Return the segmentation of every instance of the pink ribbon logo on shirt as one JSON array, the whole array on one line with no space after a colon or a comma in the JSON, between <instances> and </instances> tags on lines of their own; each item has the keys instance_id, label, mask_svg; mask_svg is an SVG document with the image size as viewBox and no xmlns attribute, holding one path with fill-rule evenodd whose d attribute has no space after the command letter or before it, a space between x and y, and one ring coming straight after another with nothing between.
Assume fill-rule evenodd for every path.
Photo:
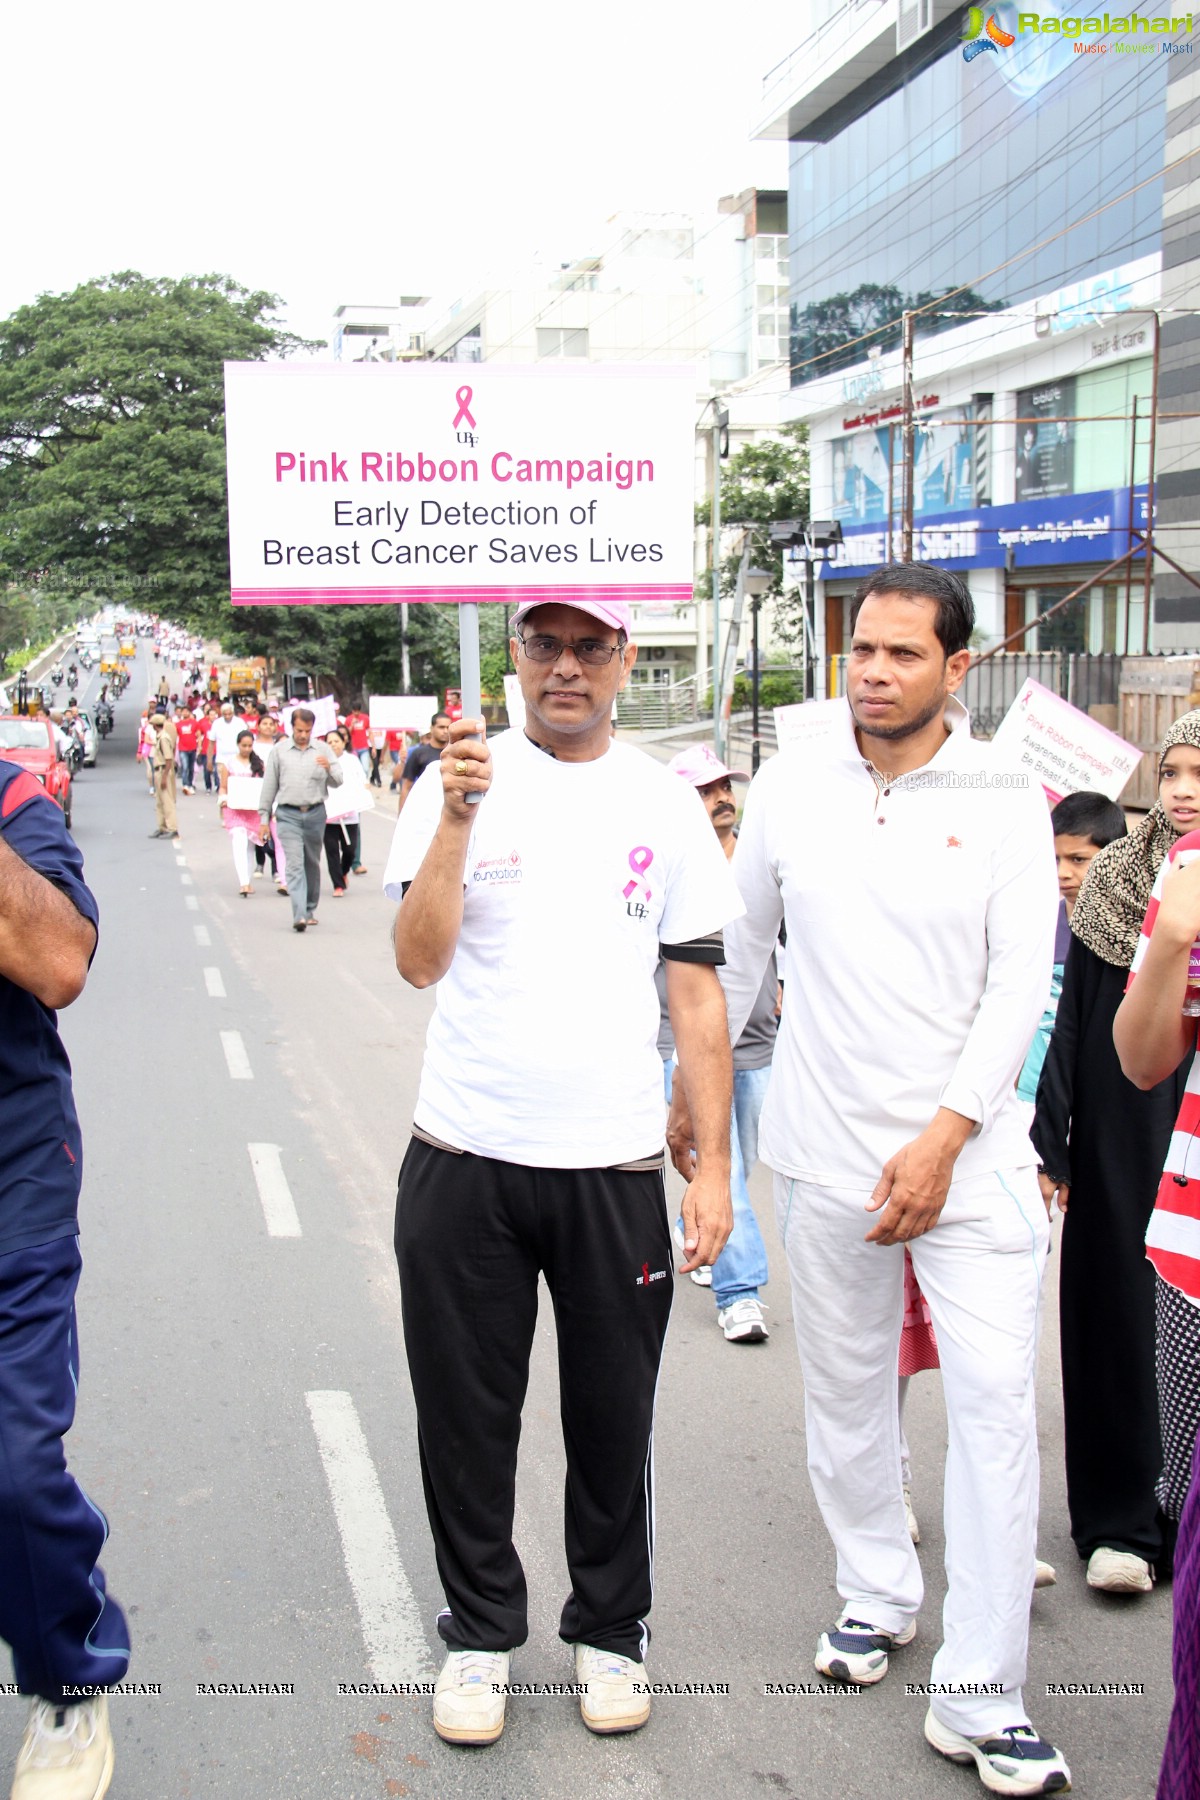
<instances>
[{"instance_id":1,"label":"pink ribbon logo on shirt","mask_svg":"<svg viewBox=\"0 0 1200 1800\"><path fill-rule=\"evenodd\" d=\"M648 870L654 859L652 850L644 846L635 847L629 854L628 863L634 874L634 878L629 881L622 890L624 897L628 900L637 888L642 884L646 901L652 898L650 888L639 880Z\"/></svg>"},{"instance_id":2,"label":"pink ribbon logo on shirt","mask_svg":"<svg viewBox=\"0 0 1200 1800\"><path fill-rule=\"evenodd\" d=\"M457 390L455 395L459 409L454 419L452 429L456 429L465 422L470 429L476 429L476 423L470 409L473 393L472 386L464 385Z\"/></svg>"}]
</instances>

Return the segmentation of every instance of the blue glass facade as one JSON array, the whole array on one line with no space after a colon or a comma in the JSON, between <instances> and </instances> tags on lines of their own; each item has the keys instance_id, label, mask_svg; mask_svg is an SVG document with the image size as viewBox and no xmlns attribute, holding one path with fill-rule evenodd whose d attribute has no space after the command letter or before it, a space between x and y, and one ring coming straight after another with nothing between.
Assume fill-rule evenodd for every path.
<instances>
[{"instance_id":1,"label":"blue glass facade","mask_svg":"<svg viewBox=\"0 0 1200 1800\"><path fill-rule=\"evenodd\" d=\"M1120 54L1111 38L1104 54L1078 54L1068 39L1022 35L1010 49L966 63L955 39L925 67L916 68L860 116L815 127L828 141L792 143L789 192L792 385L864 356L864 347L811 364L813 355L893 317L906 305L966 283L989 305L1015 305L1155 251L1161 247L1161 178L1165 127L1168 54ZM1148 184L1062 237L1062 228L1144 181ZM1047 239L1054 240L1014 265L987 273ZM1001 4L995 12L1014 30L1016 8ZM888 348L899 339L896 333L874 339Z\"/></svg>"}]
</instances>

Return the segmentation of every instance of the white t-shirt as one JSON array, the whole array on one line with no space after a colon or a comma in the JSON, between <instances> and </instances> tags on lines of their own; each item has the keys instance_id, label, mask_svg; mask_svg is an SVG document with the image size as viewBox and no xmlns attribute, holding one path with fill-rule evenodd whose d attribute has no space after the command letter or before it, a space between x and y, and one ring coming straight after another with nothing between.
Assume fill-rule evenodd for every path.
<instances>
[{"instance_id":1,"label":"white t-shirt","mask_svg":"<svg viewBox=\"0 0 1200 1800\"><path fill-rule=\"evenodd\" d=\"M956 1179L1036 1161L1014 1085L1049 992L1058 905L1052 839L1041 785L971 738L966 710L952 698L945 709L949 736L929 764L878 789L858 747L847 701L829 738L799 742L765 763L749 789L732 866L747 912L725 937L728 963L721 976L735 1038L752 1006L783 917L787 925L787 985L771 1080L760 1123L760 1157L772 1170L817 1184L873 1189L885 1163L945 1106L978 1123L956 1161Z\"/></svg>"},{"instance_id":2,"label":"white t-shirt","mask_svg":"<svg viewBox=\"0 0 1200 1800\"><path fill-rule=\"evenodd\" d=\"M237 756L237 740L240 733L248 729L243 720L236 717L228 721L219 715L213 727L212 740L214 747L215 762L230 766Z\"/></svg>"},{"instance_id":3,"label":"white t-shirt","mask_svg":"<svg viewBox=\"0 0 1200 1800\"><path fill-rule=\"evenodd\" d=\"M644 753L615 742L594 762L561 762L541 751L522 732L510 731L490 741L494 780L472 829L465 868L464 919L453 961L440 984L427 1042L415 1124L452 1146L504 1161L551 1168L606 1167L652 1154L663 1145L662 1072L656 1045L659 1011L653 977L661 943L682 944L719 930L744 910L728 864L696 790ZM398 820L383 887L394 900L417 872L442 814L442 786L436 774L414 785Z\"/></svg>"}]
</instances>

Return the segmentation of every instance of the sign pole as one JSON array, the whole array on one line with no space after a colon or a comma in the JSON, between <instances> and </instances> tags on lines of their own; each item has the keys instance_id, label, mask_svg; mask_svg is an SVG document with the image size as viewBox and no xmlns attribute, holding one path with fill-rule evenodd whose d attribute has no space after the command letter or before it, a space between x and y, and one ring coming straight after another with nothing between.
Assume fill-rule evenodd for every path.
<instances>
[{"instance_id":1,"label":"sign pole","mask_svg":"<svg viewBox=\"0 0 1200 1800\"><path fill-rule=\"evenodd\" d=\"M481 693L479 621L479 611L477 602L461 602L458 607L459 621L460 679L463 717L481 717Z\"/></svg>"}]
</instances>

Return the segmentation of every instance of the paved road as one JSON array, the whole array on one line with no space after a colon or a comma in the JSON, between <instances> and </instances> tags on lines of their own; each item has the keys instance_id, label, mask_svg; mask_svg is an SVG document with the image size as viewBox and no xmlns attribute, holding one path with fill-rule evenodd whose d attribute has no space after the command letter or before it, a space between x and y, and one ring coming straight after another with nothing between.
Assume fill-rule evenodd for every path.
<instances>
[{"instance_id":1,"label":"paved road","mask_svg":"<svg viewBox=\"0 0 1200 1800\"><path fill-rule=\"evenodd\" d=\"M451 1750L432 1735L428 1699L342 1689L432 1678L438 1659L433 1620L441 1599L423 1517L390 1238L395 1177L411 1113L430 998L407 990L390 967L387 905L377 887L392 824L379 813L363 822L370 874L321 906L321 928L298 938L269 881L243 902L212 800L180 798L181 845L148 840L154 812L133 753L137 702L157 673L144 648L115 733L78 784L74 824L102 910L101 946L86 994L65 1017L86 1141L81 1411L69 1448L77 1473L113 1521L104 1563L136 1636L131 1678L162 1690L115 1702L119 1800L358 1800L412 1797L720 1794L922 1800L980 1793L975 1776L938 1760L920 1737L925 1702L903 1684L927 1679L944 1589L940 1513L944 1420L936 1375L913 1381L909 1413L928 1594L917 1641L877 1690L842 1697L764 1694L764 1683L812 1681L815 1635L837 1612L831 1557L807 1484L798 1364L763 1170L751 1185L772 1257L769 1345L726 1346L708 1294L680 1281L660 1394L656 1448L659 1529L651 1676L661 1681L728 1684L728 1694L663 1696L641 1735L604 1742L585 1733L570 1698L513 1700L504 1738L488 1751ZM1068 1751L1078 1792L1102 1800L1151 1796L1169 1705L1170 1593L1125 1603L1088 1593L1065 1529L1053 1295L1039 1387L1044 1468L1040 1551L1060 1568L1060 1585L1034 1597L1029 1702L1038 1725ZM525 1421L516 1534L531 1578L531 1636L513 1678L550 1683L572 1675L555 1627L565 1585L553 1321L543 1308ZM1046 1696L1047 1682L1143 1682L1142 1696ZM23 1703L0 1697L0 1768L19 1740ZM198 1691L217 1683L291 1684L294 1692L253 1695Z\"/></svg>"}]
</instances>

